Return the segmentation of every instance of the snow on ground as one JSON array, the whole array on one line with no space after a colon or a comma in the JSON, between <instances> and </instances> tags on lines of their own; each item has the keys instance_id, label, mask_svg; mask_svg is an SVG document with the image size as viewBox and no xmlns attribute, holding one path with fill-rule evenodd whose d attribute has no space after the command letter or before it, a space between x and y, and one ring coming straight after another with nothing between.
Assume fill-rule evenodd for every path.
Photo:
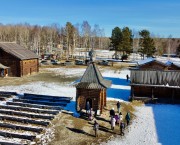
<instances>
[{"instance_id":1,"label":"snow on ground","mask_svg":"<svg viewBox=\"0 0 180 145\"><path fill-rule=\"evenodd\" d=\"M117 145L121 144L128 145L155 145L159 144L166 145L178 145L180 138L179 133L180 135L180 105L165 105L155 104L157 105L152 105L137 107L137 111L135 113L136 116L135 119L129 127L124 137L116 136L118 137L112 140L107 143L101 143L104 145L106 144L111 145ZM75 100L76 90L73 86L55 83L39 82L34 82L23 85L17 86L8 86L0 87L0 91L15 91L19 93L29 93L49 95L62 96L73 97L73 100L69 103L65 109L75 112ZM105 70L102 74L105 78L112 81L112 86L107 91L107 95L108 99L113 100L127 101L130 94L130 89L129 82L126 81L126 74L131 75L129 70L116 71L110 70ZM86 69L72 68L65 69L60 68L52 69L47 69L56 73L63 73L70 76L73 75L81 77Z\"/></svg>"},{"instance_id":2,"label":"snow on ground","mask_svg":"<svg viewBox=\"0 0 180 145\"><path fill-rule=\"evenodd\" d=\"M24 85L14 86L8 86L0 87L0 91L14 91L21 94L26 93L40 94L44 95L59 96L71 97L75 98L75 91L76 91L74 87L70 86L60 85L56 83L39 82L32 82L34 83L29 83Z\"/></svg>"},{"instance_id":3,"label":"snow on ground","mask_svg":"<svg viewBox=\"0 0 180 145\"><path fill-rule=\"evenodd\" d=\"M162 105L158 104L160 105L152 105L137 107L136 117L132 124L129 126L128 130L123 138L118 137L106 143L102 143L102 145L107 145L105 144L112 145L117 145L121 144L126 145L173 145L179 145L180 133L180 123L179 125L180 119L180 113L179 115L180 109L180 105Z\"/></svg>"}]
</instances>

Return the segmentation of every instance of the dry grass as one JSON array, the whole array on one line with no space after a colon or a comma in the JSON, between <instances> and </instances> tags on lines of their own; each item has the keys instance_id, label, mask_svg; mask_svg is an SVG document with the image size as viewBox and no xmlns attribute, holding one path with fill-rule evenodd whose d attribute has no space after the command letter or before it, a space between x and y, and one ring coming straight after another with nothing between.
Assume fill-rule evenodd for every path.
<instances>
[{"instance_id":1,"label":"dry grass","mask_svg":"<svg viewBox=\"0 0 180 145\"><path fill-rule=\"evenodd\" d=\"M43 68L45 67L41 67L39 73L35 73L31 75L20 77L12 77L0 78L0 86L5 86L14 85L14 86L18 85L22 85L27 83L38 82L42 81L51 83L52 82L61 83L61 85L64 81L64 83L73 82L73 81L78 79L79 77L76 76L72 77L67 77L62 74L57 74L53 72L50 72L44 69Z\"/></svg>"},{"instance_id":2,"label":"dry grass","mask_svg":"<svg viewBox=\"0 0 180 145\"><path fill-rule=\"evenodd\" d=\"M111 138L113 138L117 136L122 137L120 136L119 135L119 128L118 123L116 126L114 131L111 130L109 113L109 111L112 107L116 109L114 110L117 111L116 108L116 101L108 101L107 104L107 108L106 106L103 110L103 114L95 119L92 121L88 121L85 116L85 118L76 118L69 114L63 113L62 113L52 122L55 126L55 138L48 144L51 145L62 145L66 144L71 145L97 145L101 143L101 142L105 142ZM142 103L137 101L133 101L135 102L129 103L122 102L121 105L121 111L123 115L124 118L126 114L125 113L130 112L132 120L133 120L135 110L135 106L143 105L142 104ZM100 126L99 135L96 139L94 136L94 132L93 127L94 120L97 120Z\"/></svg>"}]
</instances>

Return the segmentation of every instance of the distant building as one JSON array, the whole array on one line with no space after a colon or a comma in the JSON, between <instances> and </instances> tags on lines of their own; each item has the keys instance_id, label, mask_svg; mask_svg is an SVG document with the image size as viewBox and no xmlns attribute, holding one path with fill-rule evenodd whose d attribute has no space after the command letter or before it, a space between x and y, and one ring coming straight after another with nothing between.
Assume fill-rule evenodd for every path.
<instances>
[{"instance_id":1,"label":"distant building","mask_svg":"<svg viewBox=\"0 0 180 145\"><path fill-rule=\"evenodd\" d=\"M105 80L103 78L99 70L95 64L94 62L91 62L87 68L79 83L76 86L76 97L77 111L79 111L83 109L86 109L86 103L88 102L90 103L90 107L93 108L94 111L99 111L99 113L102 113L102 110L105 105L106 107L106 89L111 86L111 81Z\"/></svg>"},{"instance_id":2,"label":"distant building","mask_svg":"<svg viewBox=\"0 0 180 145\"><path fill-rule=\"evenodd\" d=\"M180 97L179 99L180 89L180 66L170 61L163 62L159 60L153 59L148 59L139 63L139 64L136 68L132 69L131 70L131 99L154 101L156 100L160 102L176 103L180 103Z\"/></svg>"},{"instance_id":3,"label":"distant building","mask_svg":"<svg viewBox=\"0 0 180 145\"><path fill-rule=\"evenodd\" d=\"M29 75L35 72L38 72L39 70L39 56L36 55L36 54L29 50L24 48L21 46L15 43L6 43L2 42L4 43L0 43L0 63L8 67L9 67L8 75L10 76L14 76L19 77L26 75Z\"/></svg>"}]
</instances>

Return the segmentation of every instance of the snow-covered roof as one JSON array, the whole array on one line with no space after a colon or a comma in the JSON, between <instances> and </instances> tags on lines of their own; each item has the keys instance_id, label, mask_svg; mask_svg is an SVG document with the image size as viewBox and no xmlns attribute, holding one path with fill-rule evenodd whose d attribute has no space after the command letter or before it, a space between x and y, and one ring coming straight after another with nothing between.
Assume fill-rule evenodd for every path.
<instances>
[{"instance_id":1,"label":"snow-covered roof","mask_svg":"<svg viewBox=\"0 0 180 145\"><path fill-rule=\"evenodd\" d=\"M138 61L137 63L139 66L144 65L151 62L155 61L162 64L166 66L171 66L172 64L178 67L180 67L180 59L178 58L168 58L170 59L166 58L161 57L157 58L146 58L148 59Z\"/></svg>"},{"instance_id":2,"label":"snow-covered roof","mask_svg":"<svg viewBox=\"0 0 180 145\"><path fill-rule=\"evenodd\" d=\"M141 60L137 62L139 66L140 65L143 65L147 63L151 62L155 60L155 58L146 58L148 59Z\"/></svg>"}]
</instances>

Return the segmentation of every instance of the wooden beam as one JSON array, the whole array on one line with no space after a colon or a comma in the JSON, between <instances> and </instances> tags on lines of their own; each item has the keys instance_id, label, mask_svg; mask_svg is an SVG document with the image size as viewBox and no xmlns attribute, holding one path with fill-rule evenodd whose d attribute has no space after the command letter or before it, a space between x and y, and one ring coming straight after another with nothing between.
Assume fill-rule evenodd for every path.
<instances>
[{"instance_id":1,"label":"wooden beam","mask_svg":"<svg viewBox=\"0 0 180 145\"><path fill-rule=\"evenodd\" d=\"M131 99L134 100L134 86L131 86Z\"/></svg>"},{"instance_id":2,"label":"wooden beam","mask_svg":"<svg viewBox=\"0 0 180 145\"><path fill-rule=\"evenodd\" d=\"M45 126L49 125L51 123L48 121L41 121L29 119L23 118L17 118L11 115L12 116L6 116L0 115L0 119L3 120L7 120L19 122L29 124L33 124Z\"/></svg>"},{"instance_id":3,"label":"wooden beam","mask_svg":"<svg viewBox=\"0 0 180 145\"><path fill-rule=\"evenodd\" d=\"M174 101L175 89L172 89L172 102L174 105Z\"/></svg>"},{"instance_id":4,"label":"wooden beam","mask_svg":"<svg viewBox=\"0 0 180 145\"><path fill-rule=\"evenodd\" d=\"M29 135L19 134L13 133L2 131L0 131L0 135L3 136L13 138L11 137L16 138L18 138L25 139L33 141L33 140L37 137L33 135Z\"/></svg>"},{"instance_id":5,"label":"wooden beam","mask_svg":"<svg viewBox=\"0 0 180 145\"><path fill-rule=\"evenodd\" d=\"M37 113L46 114L51 114L55 115L59 113L61 111L59 110L49 110L45 109L47 110L36 108L30 108L18 106L4 105L0 105L0 109L17 110L15 111L25 111Z\"/></svg>"},{"instance_id":6,"label":"wooden beam","mask_svg":"<svg viewBox=\"0 0 180 145\"><path fill-rule=\"evenodd\" d=\"M6 128L10 128L16 130L21 130L30 131L34 132L41 133L43 129L42 127L35 127L37 128L33 127L29 127L18 125L11 124L7 123L0 123L0 127Z\"/></svg>"},{"instance_id":7,"label":"wooden beam","mask_svg":"<svg viewBox=\"0 0 180 145\"><path fill-rule=\"evenodd\" d=\"M13 115L25 117L31 118L35 118L46 119L50 120L54 119L54 116L52 115L47 115L49 116L45 115L39 114L41 115L37 114L27 113L18 111L6 110L1 110L0 108L0 113L3 114Z\"/></svg>"},{"instance_id":8,"label":"wooden beam","mask_svg":"<svg viewBox=\"0 0 180 145\"><path fill-rule=\"evenodd\" d=\"M151 97L153 101L154 98L154 87L152 87L151 90Z\"/></svg>"},{"instance_id":9,"label":"wooden beam","mask_svg":"<svg viewBox=\"0 0 180 145\"><path fill-rule=\"evenodd\" d=\"M30 107L44 109L60 110L64 109L63 108L62 106L50 106L46 105L32 104L28 103L14 102L6 102L7 105L20 106L26 107Z\"/></svg>"}]
</instances>

